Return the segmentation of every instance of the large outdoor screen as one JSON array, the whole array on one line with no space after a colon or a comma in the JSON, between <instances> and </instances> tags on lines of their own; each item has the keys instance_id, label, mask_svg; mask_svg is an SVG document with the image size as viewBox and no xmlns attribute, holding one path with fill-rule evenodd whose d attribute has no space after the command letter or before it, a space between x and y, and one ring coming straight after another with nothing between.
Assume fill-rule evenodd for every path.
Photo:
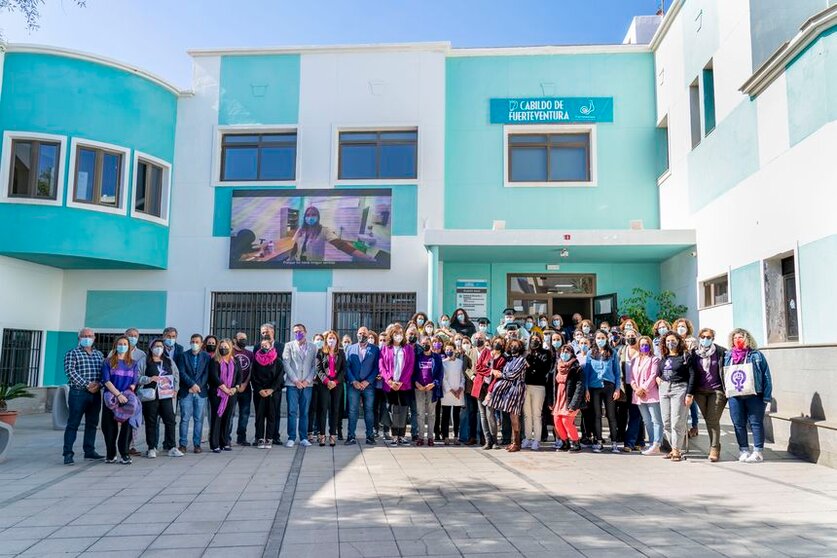
<instances>
[{"instance_id":1,"label":"large outdoor screen","mask_svg":"<svg viewBox=\"0 0 837 558\"><path fill-rule=\"evenodd\" d=\"M354 189L350 190L237 190L233 193L231 219L230 268L296 268L389 269L391 257L391 191L387 189Z\"/></svg>"}]
</instances>

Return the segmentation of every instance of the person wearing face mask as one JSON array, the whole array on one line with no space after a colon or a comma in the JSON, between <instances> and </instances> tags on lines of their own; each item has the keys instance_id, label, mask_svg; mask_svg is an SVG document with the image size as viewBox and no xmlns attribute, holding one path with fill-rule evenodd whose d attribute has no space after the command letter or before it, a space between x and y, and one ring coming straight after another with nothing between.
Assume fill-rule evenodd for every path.
<instances>
[{"instance_id":1,"label":"person wearing face mask","mask_svg":"<svg viewBox=\"0 0 837 558\"><path fill-rule=\"evenodd\" d=\"M465 388L465 377L464 370L466 366L465 357L458 351L453 343L447 342L444 347L441 410L441 432L444 445L461 445L459 437L460 429L460 417L461 411L465 404L464 400ZM453 440L450 436L451 415L453 419Z\"/></svg>"},{"instance_id":2,"label":"person wearing face mask","mask_svg":"<svg viewBox=\"0 0 837 558\"><path fill-rule=\"evenodd\" d=\"M633 330L625 331L624 344L619 349L618 356L622 372L624 387L624 394L616 406L618 429L624 443L622 451L628 453L635 450L640 450L645 443L642 431L643 419L640 410L633 397L633 367L635 360L639 356L638 334ZM610 331L613 336L619 329L615 328Z\"/></svg>"},{"instance_id":3,"label":"person wearing face mask","mask_svg":"<svg viewBox=\"0 0 837 558\"><path fill-rule=\"evenodd\" d=\"M442 398L443 364L440 353L433 351L433 344L441 344L440 339L423 336L419 344L421 352L416 355L416 370L412 379L414 384L419 428L418 435L417 446L427 445L432 447L434 443L434 429L436 417L435 404Z\"/></svg>"},{"instance_id":4,"label":"person wearing face mask","mask_svg":"<svg viewBox=\"0 0 837 558\"><path fill-rule=\"evenodd\" d=\"M128 337L132 361L136 364L140 375L144 374L147 358L147 354L138 347L139 337L139 333L138 329L133 327L125 330L124 336ZM131 445L129 451L129 455L142 455L136 448L136 445L139 432L139 429L132 429L132 436Z\"/></svg>"},{"instance_id":5,"label":"person wearing face mask","mask_svg":"<svg viewBox=\"0 0 837 558\"><path fill-rule=\"evenodd\" d=\"M632 331L638 335L640 335L639 329L635 321L631 318L627 317L623 317L620 323L620 328L626 335L628 331Z\"/></svg>"},{"instance_id":6,"label":"person wearing face mask","mask_svg":"<svg viewBox=\"0 0 837 558\"><path fill-rule=\"evenodd\" d=\"M180 375L180 385L178 395L178 406L180 410L179 441L179 450L184 454L187 450L187 442L190 423L193 427L193 453L201 453L201 443L208 391L208 369L211 358L207 352L203 351L203 339L201 335L196 333L190 337L190 350L180 354L180 359L176 362Z\"/></svg>"},{"instance_id":7,"label":"person wearing face mask","mask_svg":"<svg viewBox=\"0 0 837 558\"><path fill-rule=\"evenodd\" d=\"M218 340L216 336L210 334L205 337L204 342L204 349L210 357L210 358L214 358L217 350Z\"/></svg>"},{"instance_id":8,"label":"person wearing face mask","mask_svg":"<svg viewBox=\"0 0 837 558\"><path fill-rule=\"evenodd\" d=\"M686 351L683 339L676 333L669 331L662 339L661 346L661 370L659 384L660 403L667 440L672 449L665 457L675 462L682 460L682 453L686 440L686 428L688 412L688 407L692 404L695 385L695 372L692 362L692 354Z\"/></svg>"},{"instance_id":9,"label":"person wearing face mask","mask_svg":"<svg viewBox=\"0 0 837 558\"><path fill-rule=\"evenodd\" d=\"M514 326L514 330L518 338L524 342L524 345L528 343L529 331L524 328L526 327L519 327L519 325L515 318L515 310L512 308L506 308L503 312L503 317L500 324L496 329L497 336L508 337L508 332L513 329L507 326Z\"/></svg>"},{"instance_id":10,"label":"person wearing face mask","mask_svg":"<svg viewBox=\"0 0 837 558\"><path fill-rule=\"evenodd\" d=\"M715 343L715 331L710 328L702 328L698 334L698 346L695 351L693 362L696 376L696 387L694 397L694 401L698 406L704 418L710 441L709 462L716 462L720 459L721 441L720 420L726 406L727 400L721 375L726 352L725 348Z\"/></svg>"},{"instance_id":11,"label":"person wearing face mask","mask_svg":"<svg viewBox=\"0 0 837 558\"><path fill-rule=\"evenodd\" d=\"M511 443L507 446L507 451L512 452L520 451L521 447L520 416L522 412L525 398L526 387L525 382L525 372L528 366L525 355L523 341L514 339L508 343L509 357L501 371L494 370L493 374L497 380L490 394L491 407L500 412L508 413L511 424Z\"/></svg>"},{"instance_id":12,"label":"person wearing face mask","mask_svg":"<svg viewBox=\"0 0 837 558\"><path fill-rule=\"evenodd\" d=\"M270 336L263 336L253 355L251 366L250 380L255 409L255 438L258 449L272 449L272 441L270 437L275 428L275 410L274 397L281 396L280 389L284 372L281 360Z\"/></svg>"},{"instance_id":13,"label":"person wearing face mask","mask_svg":"<svg viewBox=\"0 0 837 558\"><path fill-rule=\"evenodd\" d=\"M427 314L423 312L417 312L411 317L409 324L415 324L419 332L424 332L423 328L429 321Z\"/></svg>"},{"instance_id":14,"label":"person wearing face mask","mask_svg":"<svg viewBox=\"0 0 837 558\"><path fill-rule=\"evenodd\" d=\"M375 394L373 412L373 418L374 422L373 435L376 440L380 438L382 431L385 442L390 440L391 417L389 411L386 398L386 394L383 389L383 381L379 370L375 380ZM375 332L370 330L369 335L368 342L375 345L382 351L387 344L388 340L387 332L383 332L379 335Z\"/></svg>"},{"instance_id":15,"label":"person wearing face mask","mask_svg":"<svg viewBox=\"0 0 837 558\"><path fill-rule=\"evenodd\" d=\"M163 330L163 340L166 354L173 363L177 359L178 355L184 351L184 347L176 342L178 334L177 328L169 326Z\"/></svg>"},{"instance_id":16,"label":"person wearing face mask","mask_svg":"<svg viewBox=\"0 0 837 558\"><path fill-rule=\"evenodd\" d=\"M477 328L476 332L482 334L487 344L490 337L490 324L487 318L480 318L477 322ZM475 343L474 337L472 334L472 342Z\"/></svg>"},{"instance_id":17,"label":"person wearing face mask","mask_svg":"<svg viewBox=\"0 0 837 558\"><path fill-rule=\"evenodd\" d=\"M478 427L478 419L479 415L477 401L472 395L474 382L476 375L476 366L480 352L485 344L483 333L474 333L476 341L472 342L467 336L462 339L461 351L466 365L464 372L465 376L465 388L464 399L465 403L464 416L461 421L460 438L467 446L478 445L480 437ZM479 343L479 347L474 346Z\"/></svg>"},{"instance_id":18,"label":"person wearing face mask","mask_svg":"<svg viewBox=\"0 0 837 558\"><path fill-rule=\"evenodd\" d=\"M340 403L337 425L338 425L338 441L344 441L344 431L343 426L344 422L348 417L348 388L345 384L345 378L344 383L343 397ZM352 337L348 334L341 337L341 345L344 352L344 356L348 354L348 349L353 343Z\"/></svg>"},{"instance_id":19,"label":"person wearing face mask","mask_svg":"<svg viewBox=\"0 0 837 558\"><path fill-rule=\"evenodd\" d=\"M724 379L726 394L729 398L730 415L732 420L739 449L739 461L750 463L762 462L765 436L763 423L766 406L772 401L772 376L765 356L759 351L755 340L750 332L742 328L736 328L729 335L730 348L724 356L722 375ZM753 451L750 453L747 428L749 424L753 437ZM752 378L752 382L746 381L748 376Z\"/></svg>"},{"instance_id":20,"label":"person wearing face mask","mask_svg":"<svg viewBox=\"0 0 837 558\"><path fill-rule=\"evenodd\" d=\"M545 314L540 314L535 325L540 331L541 335L547 329L551 327L549 323L548 318Z\"/></svg>"},{"instance_id":21,"label":"person wearing face mask","mask_svg":"<svg viewBox=\"0 0 837 558\"><path fill-rule=\"evenodd\" d=\"M379 371L387 401L390 406L392 439L390 444L395 447L402 445L409 445L409 441L406 436L406 428L407 414L410 408L411 402L414 398L412 382L416 359L415 350L407 342L401 324L394 324L389 331L388 342L381 350L379 362Z\"/></svg>"},{"instance_id":22,"label":"person wearing face mask","mask_svg":"<svg viewBox=\"0 0 837 558\"><path fill-rule=\"evenodd\" d=\"M697 340L694 336L694 328L692 322L685 318L680 318L672 322L672 331L676 332L680 337L684 339L686 350L690 352L695 350L698 344ZM698 414L699 408L696 401L693 401L690 407L690 427L688 431L688 437L693 438L698 436L698 425L699 419Z\"/></svg>"},{"instance_id":23,"label":"person wearing face mask","mask_svg":"<svg viewBox=\"0 0 837 558\"><path fill-rule=\"evenodd\" d=\"M312 443L316 441L319 434L321 434L318 429L319 425L319 412L320 406L318 398L320 391L318 388L319 380L319 376L315 373L312 384L311 400L309 404L308 423L307 429L308 433L308 441ZM316 333L312 340L313 345L316 349L315 364L315 368L317 359L324 346L324 335L321 333Z\"/></svg>"},{"instance_id":24,"label":"person wearing face mask","mask_svg":"<svg viewBox=\"0 0 837 558\"><path fill-rule=\"evenodd\" d=\"M657 380L660 369L660 359L653 354L653 340L647 336L643 336L638 339L638 352L632 358L630 383L632 388L632 402L637 405L642 416L650 446L641 453L645 455L654 455L659 454L664 434L664 425L660 406L659 389Z\"/></svg>"},{"instance_id":25,"label":"person wearing face mask","mask_svg":"<svg viewBox=\"0 0 837 558\"><path fill-rule=\"evenodd\" d=\"M131 430L139 425L141 412L140 404L135 395L139 375L136 365L131 359L128 337L120 336L115 340L111 356L101 363L101 384L105 389L104 404L102 408L102 431L106 446L106 463L116 463L117 450L122 464L131 464L132 460L128 452ZM162 343L160 347L162 355Z\"/></svg>"},{"instance_id":26,"label":"person wearing face mask","mask_svg":"<svg viewBox=\"0 0 837 558\"><path fill-rule=\"evenodd\" d=\"M325 447L326 418L328 418L328 443L331 448L336 445L337 425L340 403L343 399L344 383L346 366L345 353L338 343L338 334L334 331L327 331L324 335L324 346L317 354L317 372L318 380L316 388L319 392L318 400L320 407L318 414L319 426L318 424L319 435L318 442L320 447Z\"/></svg>"},{"instance_id":27,"label":"person wearing face mask","mask_svg":"<svg viewBox=\"0 0 837 558\"><path fill-rule=\"evenodd\" d=\"M210 431L209 442L211 451L216 454L222 451L231 451L228 425L232 418L234 398L237 392L241 377L240 365L233 355L233 341L227 338L219 341L217 351L209 366L208 376L210 412Z\"/></svg>"},{"instance_id":28,"label":"person wearing face mask","mask_svg":"<svg viewBox=\"0 0 837 558\"><path fill-rule=\"evenodd\" d=\"M234 339L233 354L240 366L242 378L241 379L240 389L235 398L235 405L238 411L238 418L236 432L237 445L242 446L251 446L246 437L248 424L251 413L251 408L253 399L252 390L250 386L250 376L253 357L253 352L247 348L248 342L246 333L240 331L235 334ZM234 420L230 420L230 429L232 429ZM230 439L232 432L230 431Z\"/></svg>"},{"instance_id":29,"label":"person wearing face mask","mask_svg":"<svg viewBox=\"0 0 837 558\"><path fill-rule=\"evenodd\" d=\"M579 442L580 438L575 425L575 418L585 405L585 386L583 369L579 364L572 346L568 344L560 348L557 353L559 356L555 364L555 401L551 408L555 431L555 451L559 450L577 452L581 450Z\"/></svg>"},{"instance_id":30,"label":"person wearing face mask","mask_svg":"<svg viewBox=\"0 0 837 558\"><path fill-rule=\"evenodd\" d=\"M299 444L305 448L311 445L307 438L308 418L313 383L316 372L316 358L317 348L306 340L307 328L302 324L295 324L292 328L293 340L285 344L282 358L285 371L286 399L288 407L286 447L291 448L295 445L298 436Z\"/></svg>"},{"instance_id":31,"label":"person wearing face mask","mask_svg":"<svg viewBox=\"0 0 837 558\"><path fill-rule=\"evenodd\" d=\"M587 338L592 344L594 341L595 327L592 321L587 319L585 319L580 322L579 329L585 338Z\"/></svg>"},{"instance_id":32,"label":"person wearing face mask","mask_svg":"<svg viewBox=\"0 0 837 558\"><path fill-rule=\"evenodd\" d=\"M282 445L281 434L281 408L283 398L281 394L284 388L284 374L283 372L280 388L273 398L275 407L274 414L275 416L274 429L273 433L266 433L266 438L272 438L272 445ZM265 337L270 337L278 356L282 354L284 349L284 344L276 339L274 324L268 322L261 325L259 332L260 338Z\"/></svg>"},{"instance_id":33,"label":"person wearing face mask","mask_svg":"<svg viewBox=\"0 0 837 558\"><path fill-rule=\"evenodd\" d=\"M451 326L450 317L446 314L442 314L438 320L438 325L440 330L449 336L450 331L450 324Z\"/></svg>"},{"instance_id":34,"label":"person wearing face mask","mask_svg":"<svg viewBox=\"0 0 837 558\"><path fill-rule=\"evenodd\" d=\"M412 350L414 354L414 363L415 357L423 351L418 341L423 334L422 329L415 324L412 323L407 326L406 334L407 348ZM411 439L414 443L418 441L418 434L419 430L418 421L418 413L416 399L414 395L410 398L409 417L410 423Z\"/></svg>"},{"instance_id":35,"label":"person wearing face mask","mask_svg":"<svg viewBox=\"0 0 837 558\"><path fill-rule=\"evenodd\" d=\"M529 449L539 452L543 426L541 421L546 391L546 386L549 379L550 372L554 365L553 355L551 351L543 346L543 339L542 334L535 332L530 337L529 352L525 355L526 365L524 377L525 391L523 407L524 427L521 437L522 441L521 445L522 449Z\"/></svg>"},{"instance_id":36,"label":"person wearing face mask","mask_svg":"<svg viewBox=\"0 0 837 558\"><path fill-rule=\"evenodd\" d=\"M538 333L542 334L542 328L540 328L536 322L534 317L530 315L525 318L523 326L525 330L529 333L530 337L534 333Z\"/></svg>"},{"instance_id":37,"label":"person wearing face mask","mask_svg":"<svg viewBox=\"0 0 837 558\"><path fill-rule=\"evenodd\" d=\"M420 331L422 335L433 336L436 330L435 324L431 321L427 320L429 321L424 322L424 326L420 326L419 332Z\"/></svg>"},{"instance_id":38,"label":"person wearing face mask","mask_svg":"<svg viewBox=\"0 0 837 558\"><path fill-rule=\"evenodd\" d=\"M616 453L620 451L616 441L617 425L615 409L615 402L621 397L621 373L617 354L608 342L608 338L605 332L598 330L594 335L595 344L590 351L585 363L585 383L587 390L585 399L588 404L586 424L593 435L593 451L597 453L601 452L603 444L602 425L602 405L604 405L607 418L612 452Z\"/></svg>"},{"instance_id":39,"label":"person wearing face mask","mask_svg":"<svg viewBox=\"0 0 837 558\"><path fill-rule=\"evenodd\" d=\"M654 352L656 356L661 356L662 340L666 334L671 331L671 326L668 321L661 319L655 322L652 327L654 348Z\"/></svg>"},{"instance_id":40,"label":"person wearing face mask","mask_svg":"<svg viewBox=\"0 0 837 558\"><path fill-rule=\"evenodd\" d=\"M451 327L455 332L467 337L471 337L476 333L477 329L476 325L471 320L467 312L464 308L458 308L454 311L452 319Z\"/></svg>"},{"instance_id":41,"label":"person wearing face mask","mask_svg":"<svg viewBox=\"0 0 837 558\"><path fill-rule=\"evenodd\" d=\"M83 448L85 458L99 460L103 458L95 449L97 429L102 408L101 377L104 356L100 350L94 348L95 334L91 328L84 328L78 332L77 346L67 352L64 359L64 368L69 389L68 398L68 413L67 424L64 431L63 456L65 465L74 465L74 447L82 417L85 421Z\"/></svg>"},{"instance_id":42,"label":"person wearing face mask","mask_svg":"<svg viewBox=\"0 0 837 558\"><path fill-rule=\"evenodd\" d=\"M373 429L374 417L374 383L379 371L379 360L380 350L377 345L370 343L369 331L367 327L361 326L357 331L357 343L351 345L346 353L347 365L348 415L348 430L345 445L355 445L357 441L355 437L361 399L363 399L366 445L376 445Z\"/></svg>"},{"instance_id":43,"label":"person wearing face mask","mask_svg":"<svg viewBox=\"0 0 837 558\"><path fill-rule=\"evenodd\" d=\"M501 336L497 336L482 348L476 364L474 386L471 395L477 398L479 414L484 435L486 440L483 449L488 450L500 447L498 436L498 423L495 409L490 405L491 401L489 396L496 382L497 374L501 374L506 362L505 349L505 341Z\"/></svg>"},{"instance_id":44,"label":"person wearing face mask","mask_svg":"<svg viewBox=\"0 0 837 558\"><path fill-rule=\"evenodd\" d=\"M326 246L328 244L352 257L352 261L362 261L366 262L375 260L361 251L357 250L351 242L341 239L337 232L330 228L323 225L319 209L314 206L308 206L304 211L302 223L293 235L293 242L288 259L291 262L323 262L325 258Z\"/></svg>"},{"instance_id":45,"label":"person wearing face mask","mask_svg":"<svg viewBox=\"0 0 837 558\"><path fill-rule=\"evenodd\" d=\"M559 354L560 348L563 344L560 332L552 329L550 325L544 332L543 348L549 351L552 358L553 365L548 372L547 383L545 390L545 396L541 416L541 433L540 442L542 446L548 441L549 431L549 427L554 425L552 410L554 405L555 385L554 377L555 373L555 368L554 364Z\"/></svg>"},{"instance_id":46,"label":"person wearing face mask","mask_svg":"<svg viewBox=\"0 0 837 558\"><path fill-rule=\"evenodd\" d=\"M439 442L443 441L441 428L442 418L442 412L441 397L442 393L440 387L440 396L435 401L435 415L434 428L433 432L435 441ZM444 357L443 348L446 337L440 332L436 332L439 333L431 338L431 349L433 353L438 355L443 359Z\"/></svg>"},{"instance_id":47,"label":"person wearing face mask","mask_svg":"<svg viewBox=\"0 0 837 558\"><path fill-rule=\"evenodd\" d=\"M142 403L142 412L145 425L145 435L147 447L146 457L151 458L156 458L159 438L159 424L160 418L164 425L164 436L163 449L171 457L182 457L184 453L175 446L175 435L176 421L174 403L174 397L179 389L179 370L177 366L169 357L162 340L156 339L149 345L150 357L147 362L145 373L139 376L137 383L139 387L138 392L139 398Z\"/></svg>"}]
</instances>

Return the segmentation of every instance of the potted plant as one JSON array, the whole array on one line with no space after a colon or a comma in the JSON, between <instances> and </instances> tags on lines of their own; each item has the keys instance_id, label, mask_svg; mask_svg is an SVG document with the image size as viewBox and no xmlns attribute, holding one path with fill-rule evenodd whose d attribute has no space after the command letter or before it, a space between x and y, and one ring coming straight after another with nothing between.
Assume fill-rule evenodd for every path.
<instances>
[{"instance_id":1,"label":"potted plant","mask_svg":"<svg viewBox=\"0 0 837 558\"><path fill-rule=\"evenodd\" d=\"M10 411L7 408L7 402L17 398L33 398L35 395L28 391L26 384L22 383L12 385L4 384L0 384L0 421L4 422L14 427L19 411L14 410Z\"/></svg>"}]
</instances>

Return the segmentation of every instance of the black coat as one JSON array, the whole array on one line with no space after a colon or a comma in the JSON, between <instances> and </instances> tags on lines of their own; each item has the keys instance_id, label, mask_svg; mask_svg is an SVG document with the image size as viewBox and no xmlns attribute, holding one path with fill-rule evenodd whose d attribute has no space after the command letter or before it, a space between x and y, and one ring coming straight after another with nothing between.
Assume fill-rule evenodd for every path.
<instances>
[{"instance_id":1,"label":"black coat","mask_svg":"<svg viewBox=\"0 0 837 558\"><path fill-rule=\"evenodd\" d=\"M271 389L275 392L281 390L284 376L284 368L281 360L278 354L272 363L265 365L260 364L254 357L251 363L251 369L250 382L254 393L264 389Z\"/></svg>"},{"instance_id":2,"label":"black coat","mask_svg":"<svg viewBox=\"0 0 837 558\"><path fill-rule=\"evenodd\" d=\"M220 363L213 358L209 364L208 375L209 395L212 397L217 397L217 389L222 383L220 379L221 369ZM233 357L232 361L234 364L234 374L231 387L237 386L240 384L242 375L240 366L237 360Z\"/></svg>"},{"instance_id":3,"label":"black coat","mask_svg":"<svg viewBox=\"0 0 837 558\"><path fill-rule=\"evenodd\" d=\"M329 364L328 354L321 350L319 350L315 358L316 366L316 376L320 383L324 384L328 376ZM346 361L345 352L341 349L337 349L335 361L335 369L336 375L335 379L338 384L344 382L346 370Z\"/></svg>"},{"instance_id":4,"label":"black coat","mask_svg":"<svg viewBox=\"0 0 837 558\"><path fill-rule=\"evenodd\" d=\"M566 386L567 394L567 408L571 411L580 410L586 408L586 387L585 383L584 370L579 364L577 359L573 358L570 362L571 363L567 378ZM557 364L556 366L555 377L558 378ZM556 401L557 399L557 385L556 387Z\"/></svg>"}]
</instances>

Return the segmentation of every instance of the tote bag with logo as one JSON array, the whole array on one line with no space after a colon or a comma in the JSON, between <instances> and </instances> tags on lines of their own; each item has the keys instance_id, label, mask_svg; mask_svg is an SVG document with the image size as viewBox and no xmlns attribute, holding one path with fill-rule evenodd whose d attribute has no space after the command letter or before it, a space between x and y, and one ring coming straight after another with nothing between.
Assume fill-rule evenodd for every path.
<instances>
[{"instance_id":1,"label":"tote bag with logo","mask_svg":"<svg viewBox=\"0 0 837 558\"><path fill-rule=\"evenodd\" d=\"M724 367L724 375L725 393L728 398L735 397L742 397L756 394L753 368L752 363L742 363L740 364L734 364Z\"/></svg>"}]
</instances>

